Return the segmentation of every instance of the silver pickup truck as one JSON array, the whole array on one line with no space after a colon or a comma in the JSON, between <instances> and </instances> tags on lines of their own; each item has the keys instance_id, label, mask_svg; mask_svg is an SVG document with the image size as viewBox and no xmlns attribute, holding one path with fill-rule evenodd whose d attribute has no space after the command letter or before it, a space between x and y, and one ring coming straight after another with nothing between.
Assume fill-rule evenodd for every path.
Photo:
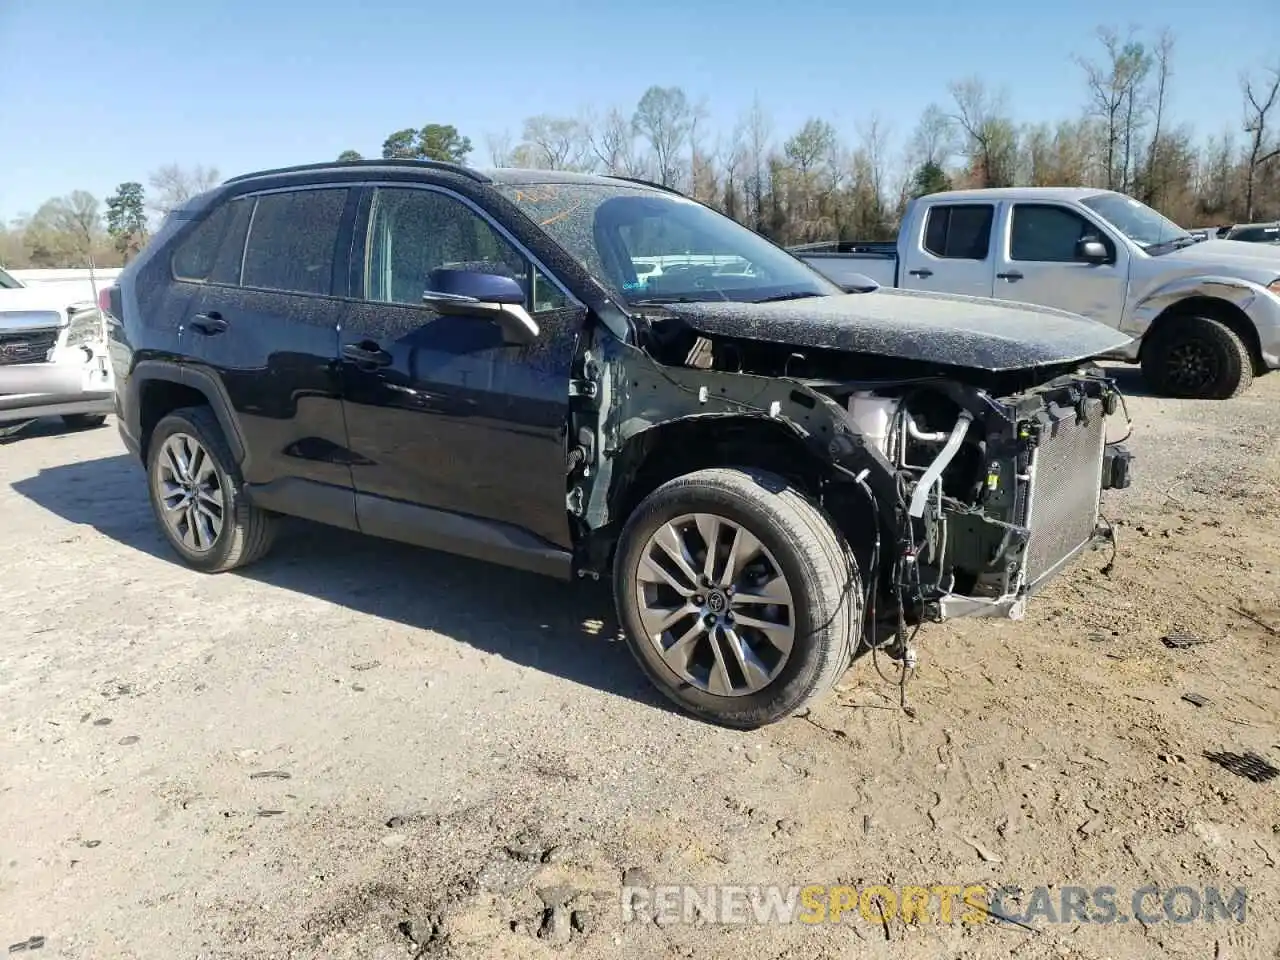
<instances>
[{"instance_id":1,"label":"silver pickup truck","mask_svg":"<svg viewBox=\"0 0 1280 960\"><path fill-rule=\"evenodd\" d=\"M882 286L1001 299L1058 308L1093 318L1136 339L1109 358L1140 363L1148 386L1166 396L1220 399L1246 391L1254 375L1280 367L1280 246L1195 237L1149 207L1119 192L1079 188L1009 188L943 192L916 199L907 208L895 248L872 244L809 244L790 251L836 282L851 288L870 280Z\"/></svg>"}]
</instances>

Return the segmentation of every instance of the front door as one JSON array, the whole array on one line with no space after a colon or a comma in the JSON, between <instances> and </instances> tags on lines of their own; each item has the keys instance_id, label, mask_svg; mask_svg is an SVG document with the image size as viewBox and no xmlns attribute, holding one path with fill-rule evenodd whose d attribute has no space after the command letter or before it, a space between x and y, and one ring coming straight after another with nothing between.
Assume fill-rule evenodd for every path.
<instances>
[{"instance_id":1,"label":"front door","mask_svg":"<svg viewBox=\"0 0 1280 960\"><path fill-rule=\"evenodd\" d=\"M565 438L572 359L585 310L492 221L468 202L446 190L425 186L372 187L363 201L357 271L362 292L344 318L342 334L344 402L360 526L368 532L432 545L461 546L455 540L475 535L509 540L512 549L568 548L570 542L566 504ZM461 266L516 276L528 292L526 307L540 326L539 339L526 346L506 345L500 328L488 319L441 315L421 302L433 269Z\"/></svg>"},{"instance_id":2,"label":"front door","mask_svg":"<svg viewBox=\"0 0 1280 960\"><path fill-rule=\"evenodd\" d=\"M1105 231L1068 206L1042 203L1014 203L1006 242L998 244L995 297L1066 310L1118 327L1126 298L1128 265L1124 248L1118 246ZM1079 242L1086 238L1099 239L1108 250L1109 263L1087 262L1079 257Z\"/></svg>"}]
</instances>

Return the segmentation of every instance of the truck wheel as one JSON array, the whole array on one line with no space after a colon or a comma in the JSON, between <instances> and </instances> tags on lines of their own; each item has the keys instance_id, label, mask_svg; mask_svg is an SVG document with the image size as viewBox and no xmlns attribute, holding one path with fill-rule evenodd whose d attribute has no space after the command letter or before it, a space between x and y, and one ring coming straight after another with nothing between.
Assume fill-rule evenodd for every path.
<instances>
[{"instance_id":1,"label":"truck wheel","mask_svg":"<svg viewBox=\"0 0 1280 960\"><path fill-rule=\"evenodd\" d=\"M67 414L61 418L66 427L73 430L83 430L101 427L106 421L106 416L99 414Z\"/></svg>"},{"instance_id":2,"label":"truck wheel","mask_svg":"<svg viewBox=\"0 0 1280 960\"><path fill-rule=\"evenodd\" d=\"M1183 316L1172 318L1161 326L1143 351L1142 366L1144 377L1155 391L1169 397L1205 399L1227 399L1245 392L1253 381L1254 365L1248 347L1234 331L1220 321L1208 317Z\"/></svg>"},{"instance_id":3,"label":"truck wheel","mask_svg":"<svg viewBox=\"0 0 1280 960\"><path fill-rule=\"evenodd\" d=\"M173 411L158 422L148 443L147 472L151 506L168 540L187 565L205 572L221 572L251 563L267 553L275 531L275 517L248 502L242 492L243 479L212 411L206 407L189 407Z\"/></svg>"},{"instance_id":4,"label":"truck wheel","mask_svg":"<svg viewBox=\"0 0 1280 960\"><path fill-rule=\"evenodd\" d=\"M627 642L643 670L663 693L693 715L726 726L749 730L786 717L829 689L849 666L863 620L862 586L856 565L841 535L810 500L776 474L748 468L717 468L698 471L669 481L647 497L632 514L621 533L614 564L615 599Z\"/></svg>"}]
</instances>

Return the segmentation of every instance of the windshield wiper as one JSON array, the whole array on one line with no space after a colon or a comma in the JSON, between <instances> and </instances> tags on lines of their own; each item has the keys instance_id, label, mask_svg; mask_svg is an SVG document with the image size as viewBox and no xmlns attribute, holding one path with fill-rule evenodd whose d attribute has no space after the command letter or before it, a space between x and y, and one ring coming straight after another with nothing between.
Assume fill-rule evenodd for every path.
<instances>
[{"instance_id":1,"label":"windshield wiper","mask_svg":"<svg viewBox=\"0 0 1280 960\"><path fill-rule=\"evenodd\" d=\"M652 297L633 300L629 300L630 305L635 306L666 305L664 304L683 303L718 302L720 301L710 301L706 297L686 295L680 296Z\"/></svg>"},{"instance_id":2,"label":"windshield wiper","mask_svg":"<svg viewBox=\"0 0 1280 960\"><path fill-rule=\"evenodd\" d=\"M810 291L802 291L775 295L751 301L756 304L785 301L806 298L827 296L826 294Z\"/></svg>"}]
</instances>

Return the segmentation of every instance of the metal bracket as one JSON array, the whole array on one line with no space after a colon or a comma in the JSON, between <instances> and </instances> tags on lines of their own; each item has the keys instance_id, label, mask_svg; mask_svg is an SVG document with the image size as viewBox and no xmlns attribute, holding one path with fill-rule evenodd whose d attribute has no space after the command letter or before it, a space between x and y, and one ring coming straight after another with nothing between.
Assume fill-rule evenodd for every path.
<instances>
[{"instance_id":1,"label":"metal bracket","mask_svg":"<svg viewBox=\"0 0 1280 960\"><path fill-rule=\"evenodd\" d=\"M577 380L570 380L569 385L569 397L582 397L593 398L598 395L598 387L595 381L589 380Z\"/></svg>"}]
</instances>

